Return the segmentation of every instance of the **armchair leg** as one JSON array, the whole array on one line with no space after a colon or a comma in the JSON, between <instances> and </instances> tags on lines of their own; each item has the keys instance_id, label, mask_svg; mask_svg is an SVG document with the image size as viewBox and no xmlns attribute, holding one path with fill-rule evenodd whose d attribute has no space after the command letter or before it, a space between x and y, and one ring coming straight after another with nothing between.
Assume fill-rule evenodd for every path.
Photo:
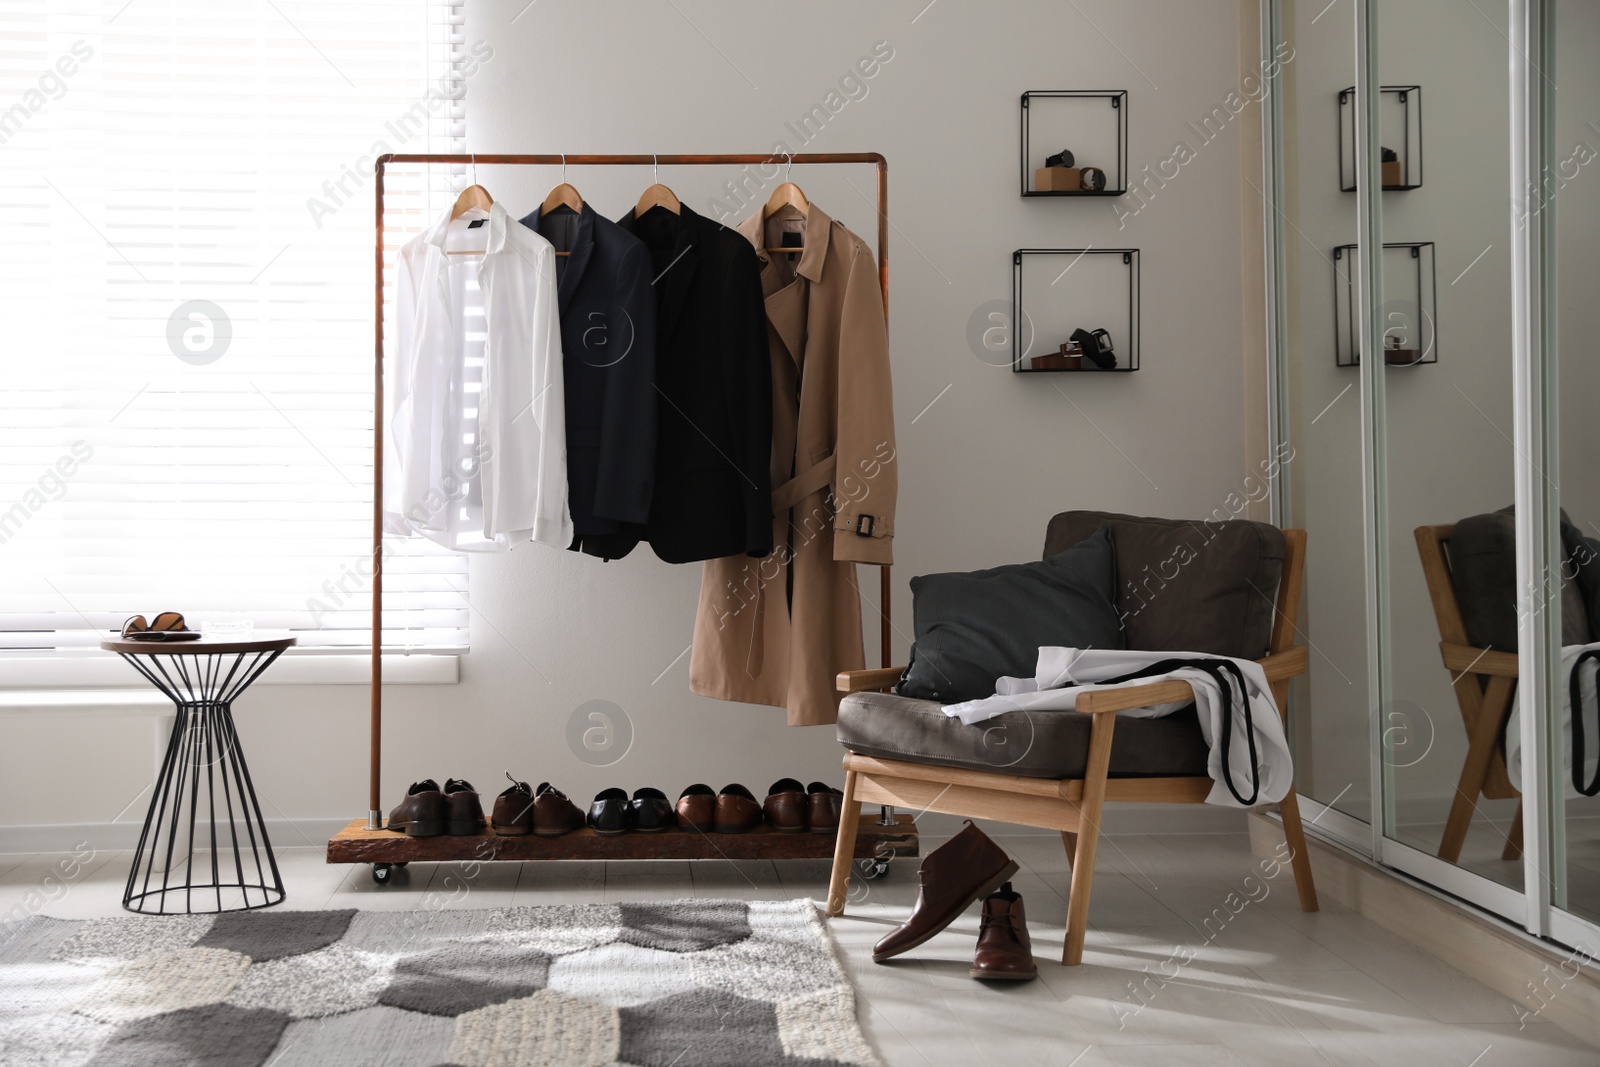
<instances>
[{"instance_id":1,"label":"armchair leg","mask_svg":"<svg viewBox=\"0 0 1600 1067\"><path fill-rule=\"evenodd\" d=\"M1315 912L1320 909L1314 883L1311 863L1299 810L1297 795L1291 784L1290 790L1280 802L1280 811L1287 843L1291 850L1291 864L1302 912Z\"/></svg>"},{"instance_id":2,"label":"armchair leg","mask_svg":"<svg viewBox=\"0 0 1600 1067\"><path fill-rule=\"evenodd\" d=\"M1497 742L1508 714L1512 690L1511 679L1496 676L1491 678L1477 709L1477 716L1472 725L1468 753L1464 762L1437 857L1451 863L1457 863L1493 758Z\"/></svg>"},{"instance_id":3,"label":"armchair leg","mask_svg":"<svg viewBox=\"0 0 1600 1067\"><path fill-rule=\"evenodd\" d=\"M1078 806L1079 825L1072 853L1072 869L1063 965L1076 966L1082 963L1098 839L1105 795L1116 712L1094 712L1082 799Z\"/></svg>"},{"instance_id":4,"label":"armchair leg","mask_svg":"<svg viewBox=\"0 0 1600 1067\"><path fill-rule=\"evenodd\" d=\"M1521 858L1523 853L1523 803L1520 799L1511 828L1502 852L1502 860L1516 860Z\"/></svg>"},{"instance_id":5,"label":"armchair leg","mask_svg":"<svg viewBox=\"0 0 1600 1067\"><path fill-rule=\"evenodd\" d=\"M1070 871L1075 865L1075 856L1078 840L1078 834L1070 831L1062 831L1062 836L1066 851Z\"/></svg>"},{"instance_id":6,"label":"armchair leg","mask_svg":"<svg viewBox=\"0 0 1600 1067\"><path fill-rule=\"evenodd\" d=\"M826 911L829 916L839 916L844 913L846 901L848 880L855 849L860 817L860 803L855 799L857 779L857 771L847 771Z\"/></svg>"}]
</instances>

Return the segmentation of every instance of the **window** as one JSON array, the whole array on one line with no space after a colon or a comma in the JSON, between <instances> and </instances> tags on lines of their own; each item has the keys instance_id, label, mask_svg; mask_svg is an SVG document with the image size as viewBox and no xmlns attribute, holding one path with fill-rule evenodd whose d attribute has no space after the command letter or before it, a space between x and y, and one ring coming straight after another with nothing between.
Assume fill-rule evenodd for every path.
<instances>
[{"instance_id":1,"label":"window","mask_svg":"<svg viewBox=\"0 0 1600 1067\"><path fill-rule=\"evenodd\" d=\"M130 614L182 610L191 622L228 613L299 633L302 647L347 648L368 642L372 464L373 156L386 151L461 151L465 89L493 52L461 39L461 0L6 0L0 7L0 214L6 235L0 268L4 379L0 383L0 648L8 655L89 648ZM385 565L385 646L460 650L468 640L465 559L415 539L387 542ZM387 210L419 221L445 209L456 175L434 168L390 181Z\"/></svg>"}]
</instances>

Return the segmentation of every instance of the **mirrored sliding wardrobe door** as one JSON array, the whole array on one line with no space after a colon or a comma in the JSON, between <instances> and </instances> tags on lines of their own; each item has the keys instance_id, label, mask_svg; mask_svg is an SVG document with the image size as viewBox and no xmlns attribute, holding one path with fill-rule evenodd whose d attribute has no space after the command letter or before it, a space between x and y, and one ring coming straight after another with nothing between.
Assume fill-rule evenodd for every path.
<instances>
[{"instance_id":1,"label":"mirrored sliding wardrobe door","mask_svg":"<svg viewBox=\"0 0 1600 1067\"><path fill-rule=\"evenodd\" d=\"M1367 838L1372 800L1363 520L1362 419L1353 344L1356 195L1346 190L1353 167L1351 117L1355 29L1352 3L1327 5L1326 0L1284 0L1268 23L1264 52L1281 60L1276 136L1277 178L1270 211L1275 242L1279 358L1276 390L1280 524L1309 531L1301 627L1313 652L1310 672L1295 682L1290 705L1290 735L1295 748L1296 786L1315 825L1358 843Z\"/></svg>"},{"instance_id":2,"label":"mirrored sliding wardrobe door","mask_svg":"<svg viewBox=\"0 0 1600 1067\"><path fill-rule=\"evenodd\" d=\"M1516 690L1517 610L1512 382L1512 264L1507 219L1510 89L1506 71L1507 4L1468 4L1450 0L1379 0L1374 25L1380 82L1376 123L1380 144L1381 303L1375 310L1383 350L1359 356L1381 366L1386 511L1388 688L1379 705L1386 837L1516 890L1522 887L1520 767L1505 745L1505 726Z\"/></svg>"},{"instance_id":3,"label":"mirrored sliding wardrobe door","mask_svg":"<svg viewBox=\"0 0 1600 1067\"><path fill-rule=\"evenodd\" d=\"M1592 923L1600 922L1600 735L1595 696L1595 664L1585 649L1600 640L1600 488L1600 62L1600 4L1590 0L1556 0L1545 5L1545 17L1553 22L1544 38L1556 53L1544 70L1553 83L1553 106L1543 182L1515 211L1519 225L1549 222L1543 233L1553 236L1553 277L1546 276L1544 290L1555 331L1545 350L1554 357L1558 398L1553 412L1559 450L1560 558L1550 569L1561 576L1561 661L1549 705L1550 734L1557 750L1546 779L1551 797L1554 851L1550 864L1552 904Z\"/></svg>"}]
</instances>

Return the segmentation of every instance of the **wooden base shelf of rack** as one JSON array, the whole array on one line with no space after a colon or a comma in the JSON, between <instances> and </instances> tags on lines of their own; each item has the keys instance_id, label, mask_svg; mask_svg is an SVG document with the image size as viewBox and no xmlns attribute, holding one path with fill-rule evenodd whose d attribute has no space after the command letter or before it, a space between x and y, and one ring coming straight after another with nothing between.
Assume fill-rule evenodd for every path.
<instances>
[{"instance_id":1,"label":"wooden base shelf of rack","mask_svg":"<svg viewBox=\"0 0 1600 1067\"><path fill-rule=\"evenodd\" d=\"M615 860L712 859L745 860L832 859L836 836L757 829L743 834L708 834L676 828L653 834L630 833L601 837L587 826L559 837L499 836L490 831L462 836L409 837L399 832L367 829L365 819L353 821L328 841L326 862L390 864L420 862L574 860ZM854 853L858 858L914 857L919 855L919 832L912 814L897 813L894 827L881 826L871 813L864 812Z\"/></svg>"}]
</instances>

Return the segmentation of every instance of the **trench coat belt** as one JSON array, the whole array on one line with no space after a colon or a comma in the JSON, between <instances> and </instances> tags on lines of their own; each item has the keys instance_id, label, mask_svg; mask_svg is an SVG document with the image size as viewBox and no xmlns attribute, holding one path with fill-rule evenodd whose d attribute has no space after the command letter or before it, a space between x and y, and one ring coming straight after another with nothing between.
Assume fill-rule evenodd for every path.
<instances>
[{"instance_id":1,"label":"trench coat belt","mask_svg":"<svg viewBox=\"0 0 1600 1067\"><path fill-rule=\"evenodd\" d=\"M775 517L790 510L812 494L831 485L836 469L836 457L832 454L774 489L772 495L772 507Z\"/></svg>"},{"instance_id":2,"label":"trench coat belt","mask_svg":"<svg viewBox=\"0 0 1600 1067\"><path fill-rule=\"evenodd\" d=\"M812 494L830 486L836 470L836 458L832 453L793 478L775 488L772 494L772 509L775 517L784 515ZM746 670L754 677L762 672L764 656L764 630L765 608L760 602L767 594L765 589L766 581L761 581L757 587L757 595L750 641L747 651Z\"/></svg>"}]
</instances>

